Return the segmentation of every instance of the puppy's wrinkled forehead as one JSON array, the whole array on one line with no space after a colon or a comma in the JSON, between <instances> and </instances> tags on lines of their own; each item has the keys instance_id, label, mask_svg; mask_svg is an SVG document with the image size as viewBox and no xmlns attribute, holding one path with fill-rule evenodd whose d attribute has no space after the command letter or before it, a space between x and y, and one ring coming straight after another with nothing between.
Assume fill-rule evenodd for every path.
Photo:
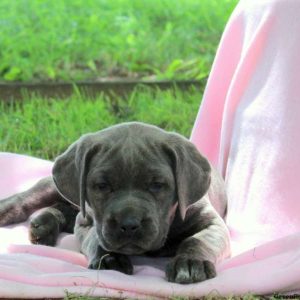
<instances>
[{"instance_id":1,"label":"puppy's wrinkled forehead","mask_svg":"<svg viewBox=\"0 0 300 300\"><path fill-rule=\"evenodd\" d=\"M136 177L148 174L159 174L167 176L170 172L171 168L171 163L169 157L164 149L167 142L168 134L162 130L153 126L138 126L134 124L131 124L119 126L115 126L101 132L97 138L99 139L99 150L94 156L91 162L92 166L97 166L93 172L106 173L113 173L125 176Z\"/></svg>"}]
</instances>

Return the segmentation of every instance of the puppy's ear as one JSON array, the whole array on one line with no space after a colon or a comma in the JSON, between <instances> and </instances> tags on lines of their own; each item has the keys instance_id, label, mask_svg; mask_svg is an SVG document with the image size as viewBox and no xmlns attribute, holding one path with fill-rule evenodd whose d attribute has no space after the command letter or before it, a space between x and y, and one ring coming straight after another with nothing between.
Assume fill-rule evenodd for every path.
<instances>
[{"instance_id":1,"label":"puppy's ear","mask_svg":"<svg viewBox=\"0 0 300 300\"><path fill-rule=\"evenodd\" d=\"M182 219L184 220L188 206L194 203L203 197L208 190L211 180L211 168L209 163L206 158L202 156L193 144L187 139L176 134L171 134L172 136L168 145L169 150L171 150L171 157L177 188L178 205Z\"/></svg>"},{"instance_id":2,"label":"puppy's ear","mask_svg":"<svg viewBox=\"0 0 300 300\"><path fill-rule=\"evenodd\" d=\"M86 195L86 178L89 167L89 164L98 147L93 142L93 140L90 135L85 135L76 142L69 146L69 148L62 154L56 158L52 171L53 179L60 194L69 201L77 205L79 204L82 213L85 218L85 202L87 198Z\"/></svg>"}]
</instances>

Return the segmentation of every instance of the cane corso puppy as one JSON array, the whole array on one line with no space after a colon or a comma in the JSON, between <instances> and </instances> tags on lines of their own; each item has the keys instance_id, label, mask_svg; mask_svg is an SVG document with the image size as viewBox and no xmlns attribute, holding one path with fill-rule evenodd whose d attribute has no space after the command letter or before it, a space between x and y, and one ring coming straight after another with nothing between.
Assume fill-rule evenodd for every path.
<instances>
[{"instance_id":1,"label":"cane corso puppy","mask_svg":"<svg viewBox=\"0 0 300 300\"><path fill-rule=\"evenodd\" d=\"M129 274L133 274L133 267L128 256L133 255L172 256L165 270L168 281L180 283L193 283L212 278L216 275L215 263L229 254L229 243L228 232L223 220L226 208L226 198L223 181L207 160L197 150L193 144L183 137L175 133L169 133L157 127L137 122L133 122L113 126L98 132L84 135L55 160L52 176L41 180L29 190L0 201L0 225L24 221L37 209L43 208L31 216L30 229L30 238L32 243L50 245L54 245L60 231L74 232L81 245L81 251L87 256L90 269L112 269Z\"/></svg>"}]
</instances>

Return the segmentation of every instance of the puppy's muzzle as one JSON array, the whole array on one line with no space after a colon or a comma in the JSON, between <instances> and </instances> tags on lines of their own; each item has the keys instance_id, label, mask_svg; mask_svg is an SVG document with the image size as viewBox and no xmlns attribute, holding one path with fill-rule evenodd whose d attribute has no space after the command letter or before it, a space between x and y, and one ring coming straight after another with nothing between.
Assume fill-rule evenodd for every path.
<instances>
[{"instance_id":1,"label":"puppy's muzzle","mask_svg":"<svg viewBox=\"0 0 300 300\"><path fill-rule=\"evenodd\" d=\"M131 214L127 214L127 215L119 217L112 217L107 220L107 225L110 232L114 232L115 233L119 236L128 239L134 238L137 235L139 235L142 229L142 223L146 221L145 220Z\"/></svg>"},{"instance_id":2,"label":"puppy's muzzle","mask_svg":"<svg viewBox=\"0 0 300 300\"><path fill-rule=\"evenodd\" d=\"M131 195L125 194L110 200L104 210L103 218L97 227L97 231L100 242L104 249L115 252L132 255L137 255L158 247L160 244L160 236L158 214L153 202L149 201L144 195Z\"/></svg>"}]
</instances>

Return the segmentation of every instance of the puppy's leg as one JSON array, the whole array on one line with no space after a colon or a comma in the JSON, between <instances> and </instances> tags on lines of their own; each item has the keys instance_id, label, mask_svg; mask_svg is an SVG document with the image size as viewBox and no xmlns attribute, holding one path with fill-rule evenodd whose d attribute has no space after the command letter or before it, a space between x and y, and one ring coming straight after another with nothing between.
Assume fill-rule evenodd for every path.
<instances>
[{"instance_id":1,"label":"puppy's leg","mask_svg":"<svg viewBox=\"0 0 300 300\"><path fill-rule=\"evenodd\" d=\"M190 237L188 237L181 242L177 250L174 258L172 258L166 269L166 274L168 281L179 283L191 283L203 281L215 277L216 273L215 266L216 262L228 256L230 252L229 234L225 224L221 218L216 212L209 202L204 199L201 199L202 203L198 214L196 214L192 217L197 217L200 223L202 219L204 225L202 230Z\"/></svg>"},{"instance_id":2,"label":"puppy's leg","mask_svg":"<svg viewBox=\"0 0 300 300\"><path fill-rule=\"evenodd\" d=\"M28 190L24 192L16 194L0 201L0 226L8 225L14 223L19 223L27 220L30 215L35 211L44 207L50 206L56 203L61 197L58 193L54 184L52 177L48 177L41 179L38 183Z\"/></svg>"},{"instance_id":3,"label":"puppy's leg","mask_svg":"<svg viewBox=\"0 0 300 300\"><path fill-rule=\"evenodd\" d=\"M75 227L74 231L76 236L80 243L81 247L81 252L87 257L88 261L88 268L93 269L99 269L114 270L119 271L126 274L133 274L133 267L128 257L128 256L122 254L114 253L104 250L99 244L95 226L93 226L93 222L92 218L88 214L85 219L80 212L76 219Z\"/></svg>"},{"instance_id":4,"label":"puppy's leg","mask_svg":"<svg viewBox=\"0 0 300 300\"><path fill-rule=\"evenodd\" d=\"M57 240L59 233L63 231L66 232L73 233L75 222L76 216L79 210L69 203L65 202L59 202L49 207L45 208L35 213L30 217L31 221L30 222L29 235L30 241L34 244L40 244L45 245L54 246Z\"/></svg>"}]
</instances>

